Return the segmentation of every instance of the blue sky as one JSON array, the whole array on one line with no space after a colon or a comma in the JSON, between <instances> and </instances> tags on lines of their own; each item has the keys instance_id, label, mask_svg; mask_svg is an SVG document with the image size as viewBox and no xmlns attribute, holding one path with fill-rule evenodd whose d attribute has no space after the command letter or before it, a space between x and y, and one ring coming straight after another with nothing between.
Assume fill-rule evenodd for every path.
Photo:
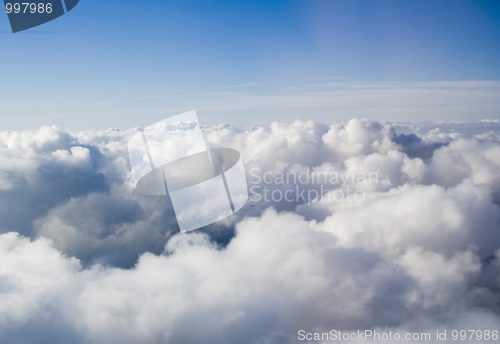
<instances>
[{"instance_id":1,"label":"blue sky","mask_svg":"<svg viewBox=\"0 0 500 344\"><path fill-rule=\"evenodd\" d=\"M196 109L202 123L250 124L311 119L326 122L341 122L353 117L407 121L500 119L500 5L498 1L339 1L329 0L269 1L113 1L81 0L77 8L60 18L22 33L12 34L6 14L0 15L0 47L2 67L0 71L0 130L36 129L42 125L54 124L72 130L95 128L145 126L169 116Z\"/></svg>"}]
</instances>

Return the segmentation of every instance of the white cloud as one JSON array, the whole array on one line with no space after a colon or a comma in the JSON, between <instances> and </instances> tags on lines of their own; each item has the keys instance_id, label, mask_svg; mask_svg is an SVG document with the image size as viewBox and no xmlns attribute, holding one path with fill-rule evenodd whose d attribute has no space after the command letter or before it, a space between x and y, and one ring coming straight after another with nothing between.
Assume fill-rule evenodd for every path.
<instances>
[{"instance_id":1,"label":"white cloud","mask_svg":"<svg viewBox=\"0 0 500 344\"><path fill-rule=\"evenodd\" d=\"M0 342L27 343L70 342L81 343L296 343L299 328L311 333L335 330L428 331L476 328L494 330L499 327L500 242L500 148L499 131L495 123L401 124L380 123L367 120L352 120L344 125L328 125L312 122L274 123L269 126L232 127L227 124L203 129L210 146L233 147L242 153L250 184L283 192L295 189L296 184L276 183L277 175L292 172L310 177L316 173L338 174L340 183L300 183L305 192L326 187L344 192L348 189L363 191L363 200L342 199L300 200L260 201L249 204L233 218L193 233L179 235L174 214L166 198L141 196L134 192L127 161L126 141L136 130L123 131L113 130L71 133L49 126L34 132L0 132L0 231L0 309ZM377 182L361 183L345 175L377 173ZM252 169L269 173L270 185L249 174Z\"/></svg>"}]
</instances>

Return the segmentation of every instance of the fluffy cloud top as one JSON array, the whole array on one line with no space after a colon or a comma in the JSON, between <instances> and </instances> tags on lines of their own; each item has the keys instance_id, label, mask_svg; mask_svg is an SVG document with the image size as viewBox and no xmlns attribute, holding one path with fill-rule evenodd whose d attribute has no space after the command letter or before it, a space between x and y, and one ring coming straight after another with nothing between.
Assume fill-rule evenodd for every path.
<instances>
[{"instance_id":1,"label":"fluffy cloud top","mask_svg":"<svg viewBox=\"0 0 500 344\"><path fill-rule=\"evenodd\" d=\"M127 161L126 142L136 131L107 130L70 133L54 127L44 127L35 132L0 132L0 281L0 341L12 343L291 343L300 342L297 331L316 332L370 330L401 332L431 332L456 329L499 330L500 216L500 131L495 123L395 124L353 119L344 125L308 122L274 123L270 126L234 127L226 125L204 128L204 134L211 147L233 147L242 153L250 187L254 187L250 202L236 216L198 231L180 235L169 198L138 195L134 190ZM298 197L287 199L277 196L302 190L314 199ZM300 176L299 181L280 182L286 176ZM349 191L358 197L331 198ZM358 179L375 173L375 180Z\"/></svg>"}]
</instances>

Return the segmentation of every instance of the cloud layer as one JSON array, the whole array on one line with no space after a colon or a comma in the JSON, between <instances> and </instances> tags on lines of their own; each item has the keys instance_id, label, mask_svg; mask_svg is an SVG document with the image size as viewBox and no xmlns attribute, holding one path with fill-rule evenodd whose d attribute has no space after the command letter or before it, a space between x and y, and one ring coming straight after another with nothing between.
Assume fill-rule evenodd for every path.
<instances>
[{"instance_id":1,"label":"cloud layer","mask_svg":"<svg viewBox=\"0 0 500 344\"><path fill-rule=\"evenodd\" d=\"M0 292L0 341L12 343L76 342L80 343L299 343L298 331L316 332L369 330L411 332L475 329L492 331L499 328L500 216L500 130L496 122L415 124L385 123L354 119L345 124L328 125L314 122L274 123L269 126L232 127L228 125L204 128L204 136L211 147L230 147L242 152L252 200L234 217L195 232L180 235L169 198L141 196L134 191L127 160L126 142L137 130L113 130L70 133L51 126L32 132L0 132ZM371 181L360 177L375 176Z\"/></svg>"}]
</instances>

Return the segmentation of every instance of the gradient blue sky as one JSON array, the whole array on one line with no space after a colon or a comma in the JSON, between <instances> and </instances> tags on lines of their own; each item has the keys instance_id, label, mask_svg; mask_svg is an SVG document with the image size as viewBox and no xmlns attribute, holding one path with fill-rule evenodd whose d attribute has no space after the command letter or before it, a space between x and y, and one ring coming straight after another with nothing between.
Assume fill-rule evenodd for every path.
<instances>
[{"instance_id":1,"label":"gradient blue sky","mask_svg":"<svg viewBox=\"0 0 500 344\"><path fill-rule=\"evenodd\" d=\"M34 129L53 124L72 130L96 128L145 126L172 115L196 109L203 124L250 124L312 119L325 122L342 122L352 117L409 121L500 119L500 1L346 1L324 0L272 1L152 1L80 0L79 6L62 17L26 32L11 34L6 13L0 15L0 46L2 67L0 71L0 130Z\"/></svg>"}]
</instances>

